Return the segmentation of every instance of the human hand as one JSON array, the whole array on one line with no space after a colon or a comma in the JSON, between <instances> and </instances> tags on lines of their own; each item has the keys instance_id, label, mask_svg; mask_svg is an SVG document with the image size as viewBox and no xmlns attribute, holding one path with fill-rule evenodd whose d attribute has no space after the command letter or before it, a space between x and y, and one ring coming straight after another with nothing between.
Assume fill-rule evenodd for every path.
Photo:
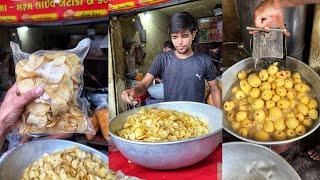
<instances>
[{"instance_id":1,"label":"human hand","mask_svg":"<svg viewBox=\"0 0 320 180\"><path fill-rule=\"evenodd\" d=\"M268 30L271 28L275 28L277 27L285 30L284 33L286 36L290 36L290 34L285 27L284 22L284 10L285 9L280 6L279 0L266 0L261 3L258 7L256 7L254 14L254 23L256 27L261 28ZM257 31L250 31L251 35Z\"/></svg>"},{"instance_id":2,"label":"human hand","mask_svg":"<svg viewBox=\"0 0 320 180\"><path fill-rule=\"evenodd\" d=\"M43 89L40 87L31 90L23 94L20 93L19 89L17 84L15 83L8 91L3 102L2 103L0 109L0 132L8 133L9 132L19 124L19 120L21 115L23 112L25 106L30 102L37 98L43 94Z\"/></svg>"},{"instance_id":3,"label":"human hand","mask_svg":"<svg viewBox=\"0 0 320 180\"><path fill-rule=\"evenodd\" d=\"M134 100L136 96L136 93L134 88L133 88L123 91L121 97L123 101L129 104L132 104L134 105L138 102L134 101Z\"/></svg>"}]
</instances>

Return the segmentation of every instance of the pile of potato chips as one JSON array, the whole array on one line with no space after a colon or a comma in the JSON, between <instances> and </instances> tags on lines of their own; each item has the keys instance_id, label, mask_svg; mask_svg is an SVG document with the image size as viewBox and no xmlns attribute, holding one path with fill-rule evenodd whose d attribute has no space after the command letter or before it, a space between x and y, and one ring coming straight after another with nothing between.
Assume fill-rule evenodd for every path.
<instances>
[{"instance_id":1,"label":"pile of potato chips","mask_svg":"<svg viewBox=\"0 0 320 180\"><path fill-rule=\"evenodd\" d=\"M209 133L209 129L206 122L188 114L167 109L151 108L142 108L139 112L128 117L123 129L118 131L118 135L126 139L139 141L150 142L160 142L175 141L179 140L188 139L201 136Z\"/></svg>"},{"instance_id":2,"label":"pile of potato chips","mask_svg":"<svg viewBox=\"0 0 320 180\"><path fill-rule=\"evenodd\" d=\"M103 162L100 156L86 152L82 150L77 147L72 148L68 149L51 154L44 154L43 157L28 166L23 173L21 180L42 179L44 180L49 179L84 179L93 180L102 179L106 180L112 179L116 179L115 173L109 171L106 162Z\"/></svg>"},{"instance_id":3,"label":"pile of potato chips","mask_svg":"<svg viewBox=\"0 0 320 180\"><path fill-rule=\"evenodd\" d=\"M77 100L82 80L81 76L83 73L84 68L78 56L72 53L59 51L47 51L42 54L34 54L30 55L29 59L20 60L17 64L15 69L20 93L24 93L36 87L44 87L44 94L33 102L27 105L22 117L23 121L19 131L24 134L29 133L52 133L75 132L81 133L85 132L88 126L88 122L86 117L80 110L77 104Z\"/></svg>"}]
</instances>

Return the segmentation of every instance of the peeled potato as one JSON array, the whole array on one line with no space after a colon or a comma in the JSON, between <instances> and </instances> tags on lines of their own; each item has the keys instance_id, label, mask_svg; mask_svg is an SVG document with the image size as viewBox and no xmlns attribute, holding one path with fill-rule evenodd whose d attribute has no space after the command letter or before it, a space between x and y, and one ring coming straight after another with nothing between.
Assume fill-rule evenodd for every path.
<instances>
[{"instance_id":1,"label":"peeled potato","mask_svg":"<svg viewBox=\"0 0 320 180\"><path fill-rule=\"evenodd\" d=\"M241 99L247 96L245 94L242 90L238 90L240 91L237 91L235 96L237 100L238 99Z\"/></svg>"},{"instance_id":2,"label":"peeled potato","mask_svg":"<svg viewBox=\"0 0 320 180\"><path fill-rule=\"evenodd\" d=\"M256 110L255 110L253 114L253 116L254 120L258 123L262 123L265 119L266 115L264 111L260 109Z\"/></svg>"},{"instance_id":3,"label":"peeled potato","mask_svg":"<svg viewBox=\"0 0 320 180\"><path fill-rule=\"evenodd\" d=\"M268 79L269 75L267 70L266 69L262 69L259 73L259 77L261 80L262 81L266 81Z\"/></svg>"},{"instance_id":4,"label":"peeled potato","mask_svg":"<svg viewBox=\"0 0 320 180\"><path fill-rule=\"evenodd\" d=\"M241 127L241 123L237 121L233 121L235 122L231 122L231 126L234 131L236 131Z\"/></svg>"},{"instance_id":5,"label":"peeled potato","mask_svg":"<svg viewBox=\"0 0 320 180\"><path fill-rule=\"evenodd\" d=\"M262 109L264 106L264 101L260 99L256 99L252 104L252 107L254 110L258 109Z\"/></svg>"},{"instance_id":6,"label":"peeled potato","mask_svg":"<svg viewBox=\"0 0 320 180\"><path fill-rule=\"evenodd\" d=\"M286 96L287 92L287 90L283 87L280 87L276 88L276 91L277 95L281 96L282 97Z\"/></svg>"},{"instance_id":7,"label":"peeled potato","mask_svg":"<svg viewBox=\"0 0 320 180\"><path fill-rule=\"evenodd\" d=\"M225 105L223 106L225 111L231 111L234 107L235 105L233 101L227 101L223 104Z\"/></svg>"},{"instance_id":8,"label":"peeled potato","mask_svg":"<svg viewBox=\"0 0 320 180\"><path fill-rule=\"evenodd\" d=\"M254 138L259 141L269 141L270 140L270 136L269 133L263 131L259 131L255 133Z\"/></svg>"},{"instance_id":9,"label":"peeled potato","mask_svg":"<svg viewBox=\"0 0 320 180\"><path fill-rule=\"evenodd\" d=\"M297 78L301 79L301 77L300 73L296 72L292 74L292 78Z\"/></svg>"},{"instance_id":10,"label":"peeled potato","mask_svg":"<svg viewBox=\"0 0 320 180\"><path fill-rule=\"evenodd\" d=\"M290 139L296 137L296 134L294 130L292 129L287 129L286 132L286 136Z\"/></svg>"},{"instance_id":11,"label":"peeled potato","mask_svg":"<svg viewBox=\"0 0 320 180\"><path fill-rule=\"evenodd\" d=\"M294 129L299 125L299 121L295 118L290 118L286 120L286 124L289 129Z\"/></svg>"},{"instance_id":12,"label":"peeled potato","mask_svg":"<svg viewBox=\"0 0 320 180\"><path fill-rule=\"evenodd\" d=\"M259 88L252 88L250 91L250 96L253 98L258 98L260 96L261 92Z\"/></svg>"},{"instance_id":13,"label":"peeled potato","mask_svg":"<svg viewBox=\"0 0 320 180\"><path fill-rule=\"evenodd\" d=\"M274 75L269 75L268 80L266 80L270 83L272 83L276 78L276 76Z\"/></svg>"},{"instance_id":14,"label":"peeled potato","mask_svg":"<svg viewBox=\"0 0 320 180\"><path fill-rule=\"evenodd\" d=\"M290 103L286 98L282 98L277 102L277 106L281 108L281 109L285 109L289 108L290 104Z\"/></svg>"},{"instance_id":15,"label":"peeled potato","mask_svg":"<svg viewBox=\"0 0 320 180\"><path fill-rule=\"evenodd\" d=\"M247 72L245 71L241 71L239 72L238 72L237 76L239 80L243 80L243 79L247 78Z\"/></svg>"},{"instance_id":16,"label":"peeled potato","mask_svg":"<svg viewBox=\"0 0 320 180\"><path fill-rule=\"evenodd\" d=\"M247 119L247 112L245 111L240 111L236 113L236 120L238 121L242 121L246 119Z\"/></svg>"},{"instance_id":17,"label":"peeled potato","mask_svg":"<svg viewBox=\"0 0 320 180\"><path fill-rule=\"evenodd\" d=\"M271 109L271 108L275 107L275 102L271 100L267 100L266 103L266 107L267 109Z\"/></svg>"},{"instance_id":18,"label":"peeled potato","mask_svg":"<svg viewBox=\"0 0 320 180\"><path fill-rule=\"evenodd\" d=\"M264 131L270 133L272 133L274 130L274 125L272 121L268 120L269 121L265 121L263 128Z\"/></svg>"},{"instance_id":19,"label":"peeled potato","mask_svg":"<svg viewBox=\"0 0 320 180\"><path fill-rule=\"evenodd\" d=\"M308 115L311 119L315 120L318 119L318 111L314 109L310 109L312 110L309 110Z\"/></svg>"},{"instance_id":20,"label":"peeled potato","mask_svg":"<svg viewBox=\"0 0 320 180\"><path fill-rule=\"evenodd\" d=\"M289 99L293 99L297 96L297 92L293 89L289 89L287 92L286 98L287 97Z\"/></svg>"},{"instance_id":21,"label":"peeled potato","mask_svg":"<svg viewBox=\"0 0 320 180\"><path fill-rule=\"evenodd\" d=\"M280 78L276 78L278 79L275 79L275 82L274 80L276 87L280 87L284 86L285 82L285 80Z\"/></svg>"},{"instance_id":22,"label":"peeled potato","mask_svg":"<svg viewBox=\"0 0 320 180\"><path fill-rule=\"evenodd\" d=\"M284 86L286 89L290 89L293 88L293 82L291 78L287 78L289 79L285 79L284 82Z\"/></svg>"},{"instance_id":23,"label":"peeled potato","mask_svg":"<svg viewBox=\"0 0 320 180\"><path fill-rule=\"evenodd\" d=\"M286 137L286 133L283 131L276 131L275 133L274 131L273 137L274 139L280 141L280 140L284 140L288 137Z\"/></svg>"},{"instance_id":24,"label":"peeled potato","mask_svg":"<svg viewBox=\"0 0 320 180\"><path fill-rule=\"evenodd\" d=\"M313 122L312 123L312 119L308 118L307 118L303 120L302 124L306 127L310 128L311 127Z\"/></svg>"},{"instance_id":25,"label":"peeled potato","mask_svg":"<svg viewBox=\"0 0 320 180\"><path fill-rule=\"evenodd\" d=\"M274 119L278 119L282 117L282 112L280 108L278 107L274 107L269 110L269 114L270 118Z\"/></svg>"},{"instance_id":26,"label":"peeled potato","mask_svg":"<svg viewBox=\"0 0 320 180\"><path fill-rule=\"evenodd\" d=\"M302 125L298 125L295 130L295 133L300 136L306 133L306 127Z\"/></svg>"},{"instance_id":27,"label":"peeled potato","mask_svg":"<svg viewBox=\"0 0 320 180\"><path fill-rule=\"evenodd\" d=\"M273 94L271 90L264 90L263 92L262 90L261 96L263 100L270 100L272 98L272 94Z\"/></svg>"},{"instance_id":28,"label":"peeled potato","mask_svg":"<svg viewBox=\"0 0 320 180\"><path fill-rule=\"evenodd\" d=\"M251 74L250 76L249 74L248 80L248 84L249 82L250 86L255 87L259 87L259 86L262 82L259 77L259 76L255 74Z\"/></svg>"},{"instance_id":29,"label":"peeled potato","mask_svg":"<svg viewBox=\"0 0 320 180\"><path fill-rule=\"evenodd\" d=\"M267 82L262 82L259 87L261 91L266 90L271 90L271 83Z\"/></svg>"},{"instance_id":30,"label":"peeled potato","mask_svg":"<svg viewBox=\"0 0 320 180\"><path fill-rule=\"evenodd\" d=\"M276 64L272 64L274 65L270 65L268 68L268 72L270 75L274 75L278 72L278 68Z\"/></svg>"},{"instance_id":31,"label":"peeled potato","mask_svg":"<svg viewBox=\"0 0 320 180\"><path fill-rule=\"evenodd\" d=\"M304 116L308 115L309 111L307 106L305 104L299 103L301 104L298 104L297 108L298 112L302 113Z\"/></svg>"},{"instance_id":32,"label":"peeled potato","mask_svg":"<svg viewBox=\"0 0 320 180\"><path fill-rule=\"evenodd\" d=\"M276 131L281 131L286 129L286 125L284 120L282 119L277 119L279 120L275 120L274 123L274 127Z\"/></svg>"},{"instance_id":33,"label":"peeled potato","mask_svg":"<svg viewBox=\"0 0 320 180\"><path fill-rule=\"evenodd\" d=\"M239 130L239 134L244 137L247 137L248 135L248 129L246 128L240 128Z\"/></svg>"},{"instance_id":34,"label":"peeled potato","mask_svg":"<svg viewBox=\"0 0 320 180\"><path fill-rule=\"evenodd\" d=\"M314 109L318 107L318 104L316 100L314 99L310 99L309 103L308 104L309 109Z\"/></svg>"}]
</instances>

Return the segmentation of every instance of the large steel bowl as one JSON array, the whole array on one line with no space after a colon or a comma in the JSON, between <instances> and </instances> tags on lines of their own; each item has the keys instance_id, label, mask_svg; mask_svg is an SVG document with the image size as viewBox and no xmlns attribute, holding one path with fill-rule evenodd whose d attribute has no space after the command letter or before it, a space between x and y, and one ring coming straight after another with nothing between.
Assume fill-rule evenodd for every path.
<instances>
[{"instance_id":1,"label":"large steel bowl","mask_svg":"<svg viewBox=\"0 0 320 180\"><path fill-rule=\"evenodd\" d=\"M22 175L24 171L30 163L32 163L36 161L42 157L44 153L52 153L69 148L76 146L85 151L90 153L99 155L102 158L103 162L107 163L108 159L106 155L94 149L84 145L70 141L62 140L41 140L37 141L32 141L18 147L8 154L1 157L0 160L0 180L19 180Z\"/></svg>"},{"instance_id":2,"label":"large steel bowl","mask_svg":"<svg viewBox=\"0 0 320 180\"><path fill-rule=\"evenodd\" d=\"M291 57L287 57L287 61L286 68L292 71L300 73L304 81L311 85L312 92L315 96L319 103L320 97L320 92L318 91L320 88L320 78L317 73L308 66L302 62L298 60ZM232 88L238 81L237 77L237 73L242 70L253 70L254 68L252 57L250 57L239 62L234 65L225 71L222 77L223 86L222 89L222 94L223 102L230 98ZM244 137L240 136L235 132L233 130L228 122L224 112L223 123L223 128L232 135L245 141L260 144L271 145L275 145L291 143L303 138L309 135L317 129L320 125L320 117L315 121L312 128L306 132L306 134L291 139L279 141L258 141Z\"/></svg>"},{"instance_id":3,"label":"large steel bowl","mask_svg":"<svg viewBox=\"0 0 320 180\"><path fill-rule=\"evenodd\" d=\"M112 139L119 150L125 157L135 163L148 168L157 169L176 169L194 164L204 159L212 153L221 141L222 121L222 111L219 109L205 104L192 102L183 102L168 102L149 105L144 107L155 107L176 110L182 112L187 112L188 114L196 116L207 121L210 131L210 133L204 136L190 139L170 142L154 143L142 142L127 140L118 136L117 131L123 128L124 123L127 121L127 117L139 111L140 107L123 113L111 120L109 127Z\"/></svg>"},{"instance_id":4,"label":"large steel bowl","mask_svg":"<svg viewBox=\"0 0 320 180\"><path fill-rule=\"evenodd\" d=\"M288 162L275 152L268 148L263 146L250 143L242 142L233 142L229 143L223 143L223 161L222 168L223 176L222 174L224 180L267 180L271 179L280 180L301 180L297 173Z\"/></svg>"}]
</instances>

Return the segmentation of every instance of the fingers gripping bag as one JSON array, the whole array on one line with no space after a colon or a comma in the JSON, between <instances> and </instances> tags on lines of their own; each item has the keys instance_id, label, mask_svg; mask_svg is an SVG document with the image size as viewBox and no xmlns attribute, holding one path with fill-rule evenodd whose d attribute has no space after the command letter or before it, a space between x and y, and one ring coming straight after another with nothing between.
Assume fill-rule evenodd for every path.
<instances>
[{"instance_id":1,"label":"fingers gripping bag","mask_svg":"<svg viewBox=\"0 0 320 180\"><path fill-rule=\"evenodd\" d=\"M13 53L15 64L16 81L20 91L19 93L22 94L36 87L43 87L44 91L43 95L31 102L26 106L22 116L22 122L19 128L20 134L45 134L68 133L90 133L94 134L93 126L89 120L87 106L84 99L81 95L83 88L83 74L84 70L83 61L90 47L91 40L87 38L81 41L74 49L59 51L52 51L42 50L29 54L21 51L20 46L14 42L10 42Z\"/></svg>"}]
</instances>

